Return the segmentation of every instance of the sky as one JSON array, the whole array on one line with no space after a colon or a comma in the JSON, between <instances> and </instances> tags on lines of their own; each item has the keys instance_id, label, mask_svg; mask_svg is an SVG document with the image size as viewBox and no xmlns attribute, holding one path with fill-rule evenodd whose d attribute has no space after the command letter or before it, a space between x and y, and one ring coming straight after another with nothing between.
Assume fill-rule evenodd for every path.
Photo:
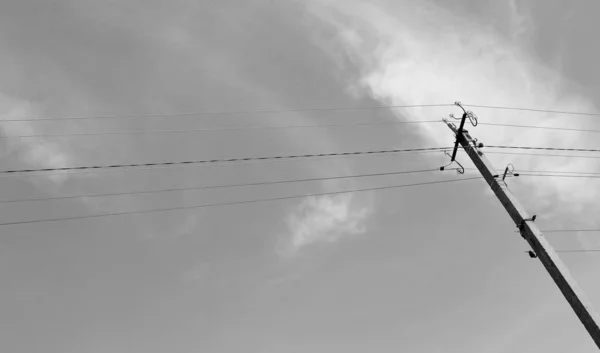
<instances>
[{"instance_id":1,"label":"sky","mask_svg":"<svg viewBox=\"0 0 600 353\"><path fill-rule=\"evenodd\" d=\"M0 170L156 162L450 146L454 136L440 119L462 112L457 107L229 114L175 116L171 113L218 112L428 104L466 104L597 112L600 101L600 50L594 46L599 5L595 0L462 1L319 0L294 1L190 0L11 0L0 3L0 119L159 115L151 117L0 123L1 136L169 129L184 130L247 126L306 125L439 119L441 123L318 128L193 131L179 133L0 139ZM595 352L594 344L539 261L527 257L528 246L482 179L455 183L217 207L65 221L0 226L0 345L2 351L55 353L322 352ZM1 177L2 200L149 190L437 168L448 161L442 152L431 153L247 163ZM457 177L450 171L432 173L138 195L0 204L0 223L185 206L441 180ZM507 183L542 229L599 227L597 179L512 177ZM600 148L594 133L506 128L479 125L468 129L483 144ZM595 117L472 108L480 122L599 129ZM489 158L500 171L510 162L517 170L562 170L600 172L598 160L489 154ZM600 308L599 256L594 253L559 253L595 308ZM546 234L555 249L600 248L597 233ZM472 167L465 154L458 154L461 165Z\"/></svg>"}]
</instances>

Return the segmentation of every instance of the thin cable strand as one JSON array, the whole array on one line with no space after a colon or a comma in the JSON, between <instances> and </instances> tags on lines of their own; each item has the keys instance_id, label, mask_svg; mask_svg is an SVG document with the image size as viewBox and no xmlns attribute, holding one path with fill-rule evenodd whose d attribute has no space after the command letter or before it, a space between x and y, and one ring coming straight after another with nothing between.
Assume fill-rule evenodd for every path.
<instances>
[{"instance_id":1,"label":"thin cable strand","mask_svg":"<svg viewBox=\"0 0 600 353\"><path fill-rule=\"evenodd\" d=\"M68 117L46 118L2 119L0 122L43 121L72 120L85 120L108 119L121 119L144 118L169 117L186 116L208 116L254 114L267 114L293 112L324 111L342 111L365 110L395 109L402 108L444 107L451 107L455 104L424 104L422 105L399 105L379 106L357 107L336 107L314 108L309 108L258 110L225 111L205 112L164 113L146 114L131 114L113 115L82 117Z\"/></svg>"},{"instance_id":2,"label":"thin cable strand","mask_svg":"<svg viewBox=\"0 0 600 353\"><path fill-rule=\"evenodd\" d=\"M437 147L435 148L398 149L388 150L347 152L318 154L295 155L287 156L254 157L189 161L167 162L161 162L134 164L124 164L106 165L84 166L56 168L29 169L11 170L0 170L0 177L4 174L11 174L41 172L60 171L77 171L89 169L114 169L144 167L154 167L184 165L201 164L230 163L240 163L254 161L283 160L327 157L338 156L378 155L396 153L419 152L431 152L448 150L454 147ZM491 154L503 154L562 157L581 158L600 158L600 156L553 155L545 154L512 153L502 152L493 152L485 152ZM584 151L595 152L600 150L564 149L537 147L503 146L487 146L493 148L531 149L550 150L573 151Z\"/></svg>"},{"instance_id":3,"label":"thin cable strand","mask_svg":"<svg viewBox=\"0 0 600 353\"><path fill-rule=\"evenodd\" d=\"M519 173L518 172L519 176L524 176L543 177L547 177L568 178L583 178L596 179L600 178L600 176L596 175L567 175L549 174L545 174L525 173Z\"/></svg>"},{"instance_id":4,"label":"thin cable strand","mask_svg":"<svg viewBox=\"0 0 600 353\"><path fill-rule=\"evenodd\" d=\"M600 173L598 172L575 171L559 171L539 170L522 170L520 169L516 172L523 173L547 173L568 174L582 174L591 175L600 175Z\"/></svg>"},{"instance_id":5,"label":"thin cable strand","mask_svg":"<svg viewBox=\"0 0 600 353\"><path fill-rule=\"evenodd\" d=\"M201 190L250 186L257 186L279 184L332 180L338 180L355 178L398 175L407 174L411 174L440 171L438 168L434 169L388 172L379 173L363 174L333 177L310 178L304 179L295 179L275 181L270 181L250 183L231 184L225 185L201 186L164 189L127 192L106 193L51 197L41 198L36 198L9 200L0 200L0 204L4 203L27 202L39 201L60 200L83 198L90 198L116 196L130 195L151 194L166 192Z\"/></svg>"},{"instance_id":6,"label":"thin cable strand","mask_svg":"<svg viewBox=\"0 0 600 353\"><path fill-rule=\"evenodd\" d=\"M249 200L228 202L200 205L184 206L147 210L121 212L98 214L83 216L77 216L58 218L52 218L24 221L8 222L0 223L0 226L6 226L48 222L65 221L79 219L89 219L115 216L162 212L180 210L198 209L203 208L245 204L251 203L275 201L301 198L343 194L378 190L393 189L438 184L472 180L483 179L482 177L473 177L469 178L454 179L420 183L364 188L340 191L287 196L272 198L255 199Z\"/></svg>"},{"instance_id":7,"label":"thin cable strand","mask_svg":"<svg viewBox=\"0 0 600 353\"><path fill-rule=\"evenodd\" d=\"M133 171L174 169L175 168L186 169L210 167L218 167L244 164L267 163L293 162L299 160L304 161L308 160L294 159L278 159L276 160L254 160L238 162L223 162L208 164L195 164L174 165L147 167L137 167L114 169L102 169L65 171L57 172L39 172L39 174L28 173L22 174L18 173L4 174L0 174L0 179L5 178L25 177L29 178L36 177L45 177L55 175L76 176L86 174L125 172ZM368 157L385 157L387 158L400 155L421 154L439 152L434 150L432 151L416 151L400 152L392 154L383 153L379 154L375 153L366 155L349 155L318 157L310 158L308 161L316 161L353 158Z\"/></svg>"},{"instance_id":8,"label":"thin cable strand","mask_svg":"<svg viewBox=\"0 0 600 353\"><path fill-rule=\"evenodd\" d=\"M463 104L463 106L467 107L495 109L504 110L526 111L546 113L562 114L569 115L573 115L596 116L600 116L600 113L577 112L567 111L558 111L528 108L508 107L499 106L479 105Z\"/></svg>"},{"instance_id":9,"label":"thin cable strand","mask_svg":"<svg viewBox=\"0 0 600 353\"><path fill-rule=\"evenodd\" d=\"M0 171L0 174L22 173L52 171L67 171L74 170L97 169L123 168L136 167L159 166L164 166L188 164L203 164L223 162L238 162L258 160L268 160L289 159L306 158L351 155L358 155L379 154L424 151L442 151L450 147L437 147L435 148L425 148L399 149L372 151L339 152L335 153L312 154L280 156L256 157L237 158L227 159L200 160L192 161L164 162L126 164L104 165L52 168L34 169L6 170Z\"/></svg>"},{"instance_id":10,"label":"thin cable strand","mask_svg":"<svg viewBox=\"0 0 600 353\"><path fill-rule=\"evenodd\" d=\"M595 172L573 171L550 171L544 170L540 171L534 170L523 170L519 169L514 171L520 175L530 175L553 174L566 174L568 175L563 175L566 177L570 175L581 175L585 177L586 176L596 176L596 175L600 176L600 173ZM464 168L467 170L479 170L476 168ZM499 169L501 168L497 168L495 169ZM556 176L560 176L562 175L558 175ZM528 173L533 173L531 174Z\"/></svg>"},{"instance_id":11,"label":"thin cable strand","mask_svg":"<svg viewBox=\"0 0 600 353\"><path fill-rule=\"evenodd\" d=\"M424 120L422 121L410 121L376 122L369 123L365 122L334 124L306 125L267 126L251 126L212 128L176 129L158 129L119 131L97 132L66 133L62 134L46 134L24 135L12 135L0 136L0 139L25 138L42 138L65 137L88 136L134 135L145 135L158 134L181 133L210 132L229 131L264 130L282 130L320 128L341 128L364 127L391 126L395 125L412 124L438 123L442 120ZM507 127L567 131L596 133L600 133L600 130L568 128L564 127L551 127L528 125L489 123L478 123L481 125L495 127Z\"/></svg>"},{"instance_id":12,"label":"thin cable strand","mask_svg":"<svg viewBox=\"0 0 600 353\"><path fill-rule=\"evenodd\" d=\"M511 155L535 156L548 157L557 157L574 158L595 159L599 159L600 157L600 156L594 156L572 155L565 155L555 154L533 153L526 153L504 152L496 152L493 151L489 152L485 152L485 154ZM464 153L464 151L460 151L458 152Z\"/></svg>"},{"instance_id":13,"label":"thin cable strand","mask_svg":"<svg viewBox=\"0 0 600 353\"><path fill-rule=\"evenodd\" d=\"M547 230L541 230L541 232L546 233L564 233L583 232L600 232L600 229L551 229Z\"/></svg>"},{"instance_id":14,"label":"thin cable strand","mask_svg":"<svg viewBox=\"0 0 600 353\"><path fill-rule=\"evenodd\" d=\"M479 125L491 126L496 127L504 127L525 128L551 130L568 131L583 132L600 133L600 130L585 129L581 129L561 127L551 127L539 126L527 125L509 124L487 123L479 123Z\"/></svg>"},{"instance_id":15,"label":"thin cable strand","mask_svg":"<svg viewBox=\"0 0 600 353\"><path fill-rule=\"evenodd\" d=\"M219 128L205 128L193 129L171 130L147 130L125 131L93 132L72 133L60 134L47 134L25 135L12 135L0 136L0 139L23 138L40 138L63 137L88 136L124 135L146 135L157 134L180 133L210 132L227 131L263 130L291 129L304 128L330 128L335 127L340 128L384 126L408 124L413 124L436 123L442 121L434 120L429 120L425 121L409 121L387 122L359 123L330 124L314 125L300 125L278 126L253 126L241 127Z\"/></svg>"},{"instance_id":16,"label":"thin cable strand","mask_svg":"<svg viewBox=\"0 0 600 353\"><path fill-rule=\"evenodd\" d=\"M313 108L280 109L256 110L225 111L203 112L162 113L144 114L131 114L109 115L81 117L34 118L12 119L2 119L0 122L20 122L43 121L85 120L108 119L124 119L145 118L191 116L229 115L282 113L289 112L324 111L341 111L364 110L394 109L403 108L447 107L452 107L456 104L423 104L421 105L396 105L380 106L358 107L335 107ZM560 111L526 108L511 107L468 104L463 104L464 107L483 108L505 110L526 111L548 113L571 115L596 116L600 116L600 113Z\"/></svg>"},{"instance_id":17,"label":"thin cable strand","mask_svg":"<svg viewBox=\"0 0 600 353\"><path fill-rule=\"evenodd\" d=\"M600 249L575 249L571 250L558 250L555 252L562 253L573 253L590 252L600 252Z\"/></svg>"},{"instance_id":18,"label":"thin cable strand","mask_svg":"<svg viewBox=\"0 0 600 353\"><path fill-rule=\"evenodd\" d=\"M566 148L544 147L521 146L514 146L494 145L489 145L484 147L488 148L492 148L511 149L535 150L542 150L561 151L565 151L586 152L600 152L600 149L593 149L571 148Z\"/></svg>"}]
</instances>

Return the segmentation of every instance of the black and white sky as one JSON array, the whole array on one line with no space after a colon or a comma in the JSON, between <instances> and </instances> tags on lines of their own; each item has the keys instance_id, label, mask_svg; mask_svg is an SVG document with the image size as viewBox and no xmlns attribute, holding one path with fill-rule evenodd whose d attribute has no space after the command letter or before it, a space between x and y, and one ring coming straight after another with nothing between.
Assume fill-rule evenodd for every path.
<instances>
[{"instance_id":1,"label":"black and white sky","mask_svg":"<svg viewBox=\"0 0 600 353\"><path fill-rule=\"evenodd\" d=\"M523 252L529 249L483 180L231 206L0 227L0 351L15 353L138 353L461 352L595 352L595 346L541 265ZM440 119L461 112L455 107L174 116L170 113L282 110L313 107L356 107L453 103L596 112L600 99L598 2L593 0L462 1L359 0L5 0L0 2L0 119L14 119L165 114L140 118L0 122L2 136L99 132L152 129L185 130L248 126L305 125ZM1 170L304 154L452 145L453 135L443 123L292 129L193 131L180 133L0 139ZM1 177L0 200L159 189L436 168L446 163L448 157L438 153L264 162ZM195 205L455 178L451 172L152 194L0 204L0 223ZM541 228L599 228L598 179L522 178L508 181ZM484 144L600 148L597 135L567 131L526 130L482 125L468 130ZM599 129L597 117L472 108L482 122ZM600 160L509 155L489 155L499 169L511 162L518 169L600 171ZM600 309L599 256L591 253L560 254L594 305ZM600 248L598 233L547 234L556 249ZM466 155L458 158L467 167Z\"/></svg>"}]
</instances>

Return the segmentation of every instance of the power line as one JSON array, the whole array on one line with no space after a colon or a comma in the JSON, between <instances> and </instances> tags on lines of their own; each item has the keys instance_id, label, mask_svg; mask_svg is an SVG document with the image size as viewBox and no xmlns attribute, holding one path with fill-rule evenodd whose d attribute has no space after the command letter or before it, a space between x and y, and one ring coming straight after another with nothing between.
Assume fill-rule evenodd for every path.
<instances>
[{"instance_id":1,"label":"power line","mask_svg":"<svg viewBox=\"0 0 600 353\"><path fill-rule=\"evenodd\" d=\"M224 166L228 166L242 164L267 163L278 162L295 161L292 159L284 160L252 160L240 162L219 162L208 164L192 164L172 165L160 166L140 167L105 169L75 170L71 171L49 172L42 171L37 174L30 173L24 174L15 173L5 174L0 174L0 179L6 178L25 177L29 178L34 177L44 177L56 175L81 175L86 174L109 173L134 171L149 170L155 170L181 168L217 167ZM323 160L340 159L362 157L389 157L393 154L381 153L372 153L374 154L362 155L342 155L319 157L315 157L311 160ZM436 152L440 152L434 150L430 151L417 151L399 152L393 155L412 154L419 154Z\"/></svg>"},{"instance_id":2,"label":"power line","mask_svg":"<svg viewBox=\"0 0 600 353\"><path fill-rule=\"evenodd\" d=\"M559 171L539 170L524 170L518 169L519 173L547 173L568 174L579 174L596 175L600 175L600 173L599 172L595 172L575 171Z\"/></svg>"},{"instance_id":3,"label":"power line","mask_svg":"<svg viewBox=\"0 0 600 353\"><path fill-rule=\"evenodd\" d=\"M261 162L261 163L270 162L280 162L291 161L283 159L284 160L252 160L240 162L227 162L193 165L195 164L172 165L149 167L140 167L105 169L77 170L72 171L46 172L42 171L37 174L33 174L29 173L25 174L14 173L6 174L0 174L0 179L4 178L25 177L44 177L58 175L80 175L85 174L108 173L147 170L159 170L169 168L188 168L223 166L228 166L234 164L241 164ZM340 159L360 157L388 157L392 155L383 151L383 153L376 153L365 155L341 155L321 157L315 157L316 160L321 160ZM436 149L431 151L417 151L399 152L396 154L420 154L438 152ZM535 154L505 153L499 152L496 154L507 154L530 155L537 156L535 155L546 156L543 154ZM560 155L560 157L577 157L579 156ZM467 170L476 170L472 168L464 168ZM495 152L486 152L490 154ZM587 158L586 156L582 156L582 158Z\"/></svg>"},{"instance_id":4,"label":"power line","mask_svg":"<svg viewBox=\"0 0 600 353\"><path fill-rule=\"evenodd\" d=\"M344 128L366 126L383 126L407 124L414 124L433 123L442 122L437 120L427 120L425 121L406 121L384 122L362 123L325 124L317 125L299 125L277 126L256 126L236 127L214 128L183 129L177 130L169 130L169 129L125 131L93 132L55 134L18 135L0 136L0 139L21 138L37 138L60 137L83 136L125 135L141 135L154 134L177 133L211 132L222 131L264 130L283 129L310 128L324 128L339 127Z\"/></svg>"},{"instance_id":5,"label":"power line","mask_svg":"<svg viewBox=\"0 0 600 353\"><path fill-rule=\"evenodd\" d=\"M482 125L498 127L508 127L523 128L540 129L549 130L570 131L583 132L600 133L600 130L584 129L569 128L559 127L548 127L542 126L526 125L508 124L486 123L480 123L477 125Z\"/></svg>"},{"instance_id":6,"label":"power line","mask_svg":"<svg viewBox=\"0 0 600 353\"><path fill-rule=\"evenodd\" d=\"M46 172L42 171L37 174L30 173L22 174L16 173L0 174L0 179L6 178L25 177L29 178L36 177L44 177L58 175L78 175L104 173L126 172L133 171L154 170L184 168L182 169L205 167L219 167L243 164L266 163L270 163L277 162L277 163L294 161L294 159L273 159L271 160L253 160L238 162L219 162L208 164L192 164L172 165L160 166L120 168L108 169L97 169L81 170L50 172ZM437 152L435 149L431 151L417 151L399 152L394 154L384 153L376 153L365 155L341 155L320 157L316 157L309 159L317 161L339 159L367 157L388 157L396 155L413 154L421 154Z\"/></svg>"},{"instance_id":7,"label":"power line","mask_svg":"<svg viewBox=\"0 0 600 353\"><path fill-rule=\"evenodd\" d=\"M542 147L520 146L513 146L493 145L485 146L485 147L490 148L513 149L534 150L541 150L562 151L566 151L587 152L600 152L600 149L592 149L570 148L564 148L546 147Z\"/></svg>"},{"instance_id":8,"label":"power line","mask_svg":"<svg viewBox=\"0 0 600 353\"><path fill-rule=\"evenodd\" d=\"M343 152L316 154L295 155L283 156L249 157L242 158L220 159L187 161L142 163L126 164L100 165L52 168L31 169L9 170L0 170L0 174L28 173L35 172L64 171L68 171L92 169L113 169L143 167L152 167L199 164L227 163L257 161L278 160L285 160L303 158L312 158L338 156L346 156L369 155L397 153L442 151L450 149L453 147L437 147L433 148L394 149L388 150L366 151ZM542 147L504 146L487 146L490 148L521 149L555 150L568 151L585 151L594 152L599 150L569 149ZM510 154L512 153L485 152L487 153ZM584 158L587 156L567 156L570 157L580 157ZM542 156L544 154L529 154L532 155ZM562 157L568 157L564 155L555 155ZM517 153L521 155L528 155L524 153ZM600 158L599 156L593 158Z\"/></svg>"},{"instance_id":9,"label":"power line","mask_svg":"<svg viewBox=\"0 0 600 353\"><path fill-rule=\"evenodd\" d=\"M587 178L596 179L600 178L600 176L598 175L571 175L545 174L525 173L518 173L520 177L521 176L525 176L544 177L548 177L569 178Z\"/></svg>"},{"instance_id":10,"label":"power line","mask_svg":"<svg viewBox=\"0 0 600 353\"><path fill-rule=\"evenodd\" d=\"M572 250L558 250L555 252L564 253L572 253L589 252L600 252L600 249L576 249Z\"/></svg>"},{"instance_id":11,"label":"power line","mask_svg":"<svg viewBox=\"0 0 600 353\"><path fill-rule=\"evenodd\" d=\"M511 155L535 156L548 157L557 157L576 158L600 159L600 156L594 156L572 155L565 155L555 154L533 153L528 153L500 152L496 152L493 151L484 153L488 154ZM462 153L464 152L462 151L458 151Z\"/></svg>"},{"instance_id":12,"label":"power line","mask_svg":"<svg viewBox=\"0 0 600 353\"><path fill-rule=\"evenodd\" d=\"M223 162L242 162L249 161L291 159L336 156L362 155L395 153L425 151L441 151L452 147L437 147L435 148L423 148L401 149L397 149L373 151L366 151L344 152L316 154L295 155L281 156L251 157L242 158L220 159L170 162L159 162L132 164L100 165L54 168L31 169L11 170L0 170L0 174L23 173L34 172L57 171L83 170L88 169L108 169L136 167L159 166L185 165L188 164L203 164Z\"/></svg>"},{"instance_id":13,"label":"power line","mask_svg":"<svg viewBox=\"0 0 600 353\"><path fill-rule=\"evenodd\" d=\"M311 107L305 108L283 109L251 110L227 111L199 112L163 113L141 114L131 114L109 115L74 117L38 118L8 119L0 120L0 122L20 122L43 121L86 120L109 119L151 118L158 117L199 116L222 115L262 114L282 113L291 112L324 111L341 111L364 110L394 109L403 108L445 107L452 107L456 105L452 104L421 104L419 105L396 105L378 106L356 107L325 107L319 108ZM538 109L512 107L481 105L475 105L463 104L463 106L468 107L508 110L526 111L573 115L600 116L600 113L575 112L567 111L558 111Z\"/></svg>"},{"instance_id":14,"label":"power line","mask_svg":"<svg viewBox=\"0 0 600 353\"><path fill-rule=\"evenodd\" d=\"M584 232L600 232L600 229L550 229L548 230L540 230L544 233L565 233Z\"/></svg>"},{"instance_id":15,"label":"power line","mask_svg":"<svg viewBox=\"0 0 600 353\"><path fill-rule=\"evenodd\" d=\"M115 196L150 194L166 192L200 190L237 187L250 186L257 186L279 184L302 182L322 181L329 180L339 180L343 179L356 178L410 174L440 171L438 167L434 169L389 172L351 175L345 176L298 179L275 181L270 181L250 183L207 186L187 187L164 189L127 192L103 193L95 194L89 194L69 196L62 196L42 198L36 198L9 200L0 200L0 204L5 203L58 200L82 198L89 198Z\"/></svg>"},{"instance_id":16,"label":"power line","mask_svg":"<svg viewBox=\"0 0 600 353\"><path fill-rule=\"evenodd\" d=\"M436 120L425 120L421 121L397 121L375 122L362 122L334 124L304 125L268 126L251 126L212 128L174 129L155 129L124 131L91 132L52 134L18 135L12 135L0 136L0 139L23 138L39 138L62 137L87 136L127 135L141 135L158 134L181 133L209 132L228 131L263 130L276 130L299 129L322 128L340 128L363 127L371 127L410 124L416 124L437 123L442 121ZM506 124L492 123L479 123L479 125L483 125L495 127L509 127L538 129L581 132L600 133L600 130L567 128L559 127L549 127L529 125ZM37 119L40 120L51 120L49 119Z\"/></svg>"},{"instance_id":17,"label":"power line","mask_svg":"<svg viewBox=\"0 0 600 353\"><path fill-rule=\"evenodd\" d=\"M471 180L482 179L482 177L472 177L470 178L465 178L408 184L397 185L377 187L364 188L340 191L316 193L300 195L295 195L272 198L267 198L218 203L199 205L174 207L148 210L108 213L83 216L77 216L58 218L51 218L25 221L21 221L0 223L0 226L20 225L25 224L49 222L74 220L77 219L88 219L99 218L123 215L127 215L162 212L180 210L185 210L232 205L236 205L260 202L266 202L301 198L343 194L379 190L392 189L421 186Z\"/></svg>"},{"instance_id":18,"label":"power line","mask_svg":"<svg viewBox=\"0 0 600 353\"><path fill-rule=\"evenodd\" d=\"M255 114L268 114L294 112L325 111L342 111L365 110L395 109L402 108L444 107L454 106L454 104L422 104L420 105L398 105L378 106L356 107L335 107L313 108L280 109L258 110L223 111L203 112L164 113L144 114L132 114L110 115L82 117L38 118L10 119L6 119L0 120L0 122L14 122L37 121L77 120L117 119L145 118L164 117L193 116L209 116Z\"/></svg>"},{"instance_id":19,"label":"power line","mask_svg":"<svg viewBox=\"0 0 600 353\"><path fill-rule=\"evenodd\" d=\"M466 107L483 108L495 109L504 110L529 111L534 112L551 113L558 114L573 115L596 116L600 116L600 113L577 112L567 111L562 111L546 110L540 109L524 108L510 107L496 106L480 105L462 104Z\"/></svg>"},{"instance_id":20,"label":"power line","mask_svg":"<svg viewBox=\"0 0 600 353\"><path fill-rule=\"evenodd\" d=\"M546 171L526 170L522 170L518 169L513 172L517 172L514 176L545 176L568 177L588 177L593 178L600 177L600 173L594 172L570 171ZM479 169L473 168L464 168L467 170L477 170Z\"/></svg>"}]
</instances>

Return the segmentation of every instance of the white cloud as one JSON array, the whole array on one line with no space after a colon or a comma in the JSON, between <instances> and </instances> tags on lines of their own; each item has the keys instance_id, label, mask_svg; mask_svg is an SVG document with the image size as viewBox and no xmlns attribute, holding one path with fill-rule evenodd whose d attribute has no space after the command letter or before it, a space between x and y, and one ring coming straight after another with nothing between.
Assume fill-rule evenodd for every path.
<instances>
[{"instance_id":1,"label":"white cloud","mask_svg":"<svg viewBox=\"0 0 600 353\"><path fill-rule=\"evenodd\" d=\"M5 140L6 156L13 152L18 152L22 162L26 164L22 169L33 168L55 168L66 167L71 164L71 156L57 144L48 142L43 139L33 138L10 138ZM23 119L35 117L41 115L39 109L34 105L27 101L11 98L0 93L0 120L6 120ZM7 122L0 124L0 130L3 136L19 136L34 135L36 131L34 123L28 122ZM55 174L49 175L48 178L57 183L63 182L67 178L68 174L60 174Z\"/></svg>"},{"instance_id":2,"label":"white cloud","mask_svg":"<svg viewBox=\"0 0 600 353\"><path fill-rule=\"evenodd\" d=\"M339 51L361 72L355 82L350 82L349 87L356 93L356 86L365 94L386 104L416 104L449 103L459 100L466 104L473 104L530 107L552 110L595 111L595 107L589 99L577 93L567 91L563 77L557 71L541 62L530 52L524 31L534 28L531 20L512 1L506 4L512 27L508 37L477 19L460 16L436 5L425 2L399 1L330 0L309 2L308 9L312 17L310 27L327 27L334 36L327 36L315 29L315 43L334 55L336 62L341 63ZM568 202L563 208L575 213L587 214L589 219L600 210L594 201L598 197L596 181L587 179L523 178L518 183L527 183L532 195L544 198L551 195ZM478 127L469 129L473 136L487 144L575 147L590 146L594 139L585 140L581 134L559 131L506 129ZM591 128L593 120L553 114L538 114L473 108L482 122L517 123L530 125L567 126L574 128ZM545 159L522 156L493 157L500 169L510 161L518 169L600 171L583 159ZM424 124L418 128L430 146L446 145L453 140L451 132L442 128ZM445 116L432 116L429 109L397 110L399 119L428 120ZM459 113L458 109L448 108L447 113Z\"/></svg>"},{"instance_id":3,"label":"white cloud","mask_svg":"<svg viewBox=\"0 0 600 353\"><path fill-rule=\"evenodd\" d=\"M288 239L287 235L280 252L283 255L292 256L303 248L318 243L332 243L345 236L361 234L365 232L365 219L368 209L355 206L358 203L352 203L354 196L350 194L342 194L334 196L310 197L303 200L291 214L287 217L286 222L291 234Z\"/></svg>"},{"instance_id":4,"label":"white cloud","mask_svg":"<svg viewBox=\"0 0 600 353\"><path fill-rule=\"evenodd\" d=\"M558 70L540 61L532 52L530 44L534 24L525 10L517 7L515 1L504 2L511 29L503 34L475 16L468 17L424 1L345 0L315 1L308 4L310 28L315 28L316 44L333 56L343 72L349 70L345 63L350 62L358 72L358 79L348 84L354 93L358 92L389 105L447 103L459 100L466 104L523 107L562 111L597 111L592 101L582 94L569 90L566 80ZM598 185L597 180L560 178L523 178L510 181L511 186L526 185L518 197L529 198L536 207L548 206L545 216L553 222L564 223L561 228L592 228L598 226ZM544 130L476 127L469 127L470 134L486 144L568 147L598 147L596 136L564 131L549 132ZM472 108L483 122L566 127L584 129L593 127L597 120L573 116ZM529 156L499 157L493 154L491 158L499 169L511 162L518 170L600 171L600 166L585 159L563 158L536 158ZM446 145L454 139L449 130L424 124L419 127L422 138L430 146ZM459 114L459 109L450 108L441 116L432 116L432 109L416 109L396 110L399 119L416 120L440 119L450 113ZM546 304L538 303L536 310L527 314L502 344L508 344L528 329L530 323L548 308ZM589 238L583 247L595 248ZM321 27L329 28L325 35Z\"/></svg>"}]
</instances>

